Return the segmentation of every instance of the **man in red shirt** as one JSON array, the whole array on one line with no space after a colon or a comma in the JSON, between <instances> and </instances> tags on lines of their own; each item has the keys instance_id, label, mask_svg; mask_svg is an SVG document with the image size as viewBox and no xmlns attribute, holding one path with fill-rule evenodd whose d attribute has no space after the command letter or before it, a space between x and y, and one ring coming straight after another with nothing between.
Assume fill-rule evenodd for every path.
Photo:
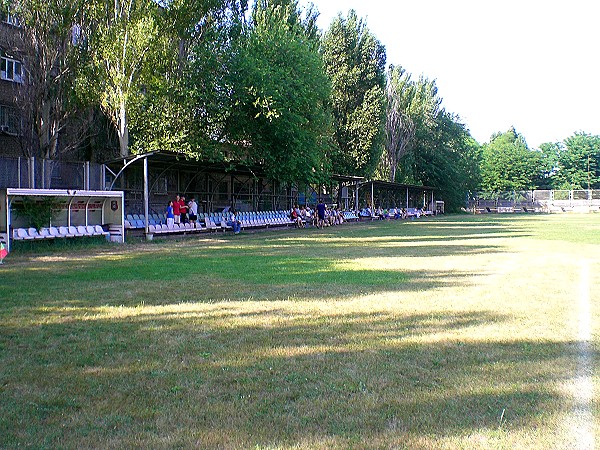
<instances>
[{"instance_id":1,"label":"man in red shirt","mask_svg":"<svg viewBox=\"0 0 600 450\"><path fill-rule=\"evenodd\" d=\"M180 200L180 196L178 195L177 194L176 199L173 203L173 205L174 223L179 224L180 222L180 213L181 215L180 208L181 203Z\"/></svg>"},{"instance_id":2,"label":"man in red shirt","mask_svg":"<svg viewBox=\"0 0 600 450\"><path fill-rule=\"evenodd\" d=\"M186 223L188 222L187 209L187 204L184 196L181 196L180 201L179 199L180 206L179 204L180 218L180 223Z\"/></svg>"}]
</instances>

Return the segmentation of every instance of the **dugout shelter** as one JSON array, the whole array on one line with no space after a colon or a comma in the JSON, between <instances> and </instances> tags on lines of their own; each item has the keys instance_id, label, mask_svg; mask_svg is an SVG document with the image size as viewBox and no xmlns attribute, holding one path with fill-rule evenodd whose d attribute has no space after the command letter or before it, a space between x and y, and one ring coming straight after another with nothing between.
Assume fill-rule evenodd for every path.
<instances>
[{"instance_id":1,"label":"dugout shelter","mask_svg":"<svg viewBox=\"0 0 600 450\"><path fill-rule=\"evenodd\" d=\"M27 215L18 212L20 206L26 202L36 204L51 200L54 206L48 226L60 227L99 225L108 230L108 236L111 241L124 243L125 234L123 229L124 221L124 195L122 191L72 190L44 189L28 189L8 188L0 190L0 240L4 241L9 250L14 235L13 230L20 228L28 228L32 226Z\"/></svg>"}]
</instances>

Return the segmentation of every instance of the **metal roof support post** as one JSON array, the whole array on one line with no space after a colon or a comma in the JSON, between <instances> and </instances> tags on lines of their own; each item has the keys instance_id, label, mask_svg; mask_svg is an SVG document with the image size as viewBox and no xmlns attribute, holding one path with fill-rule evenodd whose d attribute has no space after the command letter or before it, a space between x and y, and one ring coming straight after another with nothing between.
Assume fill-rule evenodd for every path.
<instances>
[{"instance_id":1,"label":"metal roof support post","mask_svg":"<svg viewBox=\"0 0 600 450\"><path fill-rule=\"evenodd\" d=\"M71 206L75 197L73 196L71 196L67 206L67 226L70 227L71 225ZM72 192L68 190L69 195L73 195L70 193ZM73 191L73 194L77 192L75 191Z\"/></svg>"},{"instance_id":2,"label":"metal roof support post","mask_svg":"<svg viewBox=\"0 0 600 450\"><path fill-rule=\"evenodd\" d=\"M145 230L145 235L148 240L149 228L149 222L148 218L149 214L149 206L148 171L148 159L146 156L143 160L144 184L144 198Z\"/></svg>"}]
</instances>

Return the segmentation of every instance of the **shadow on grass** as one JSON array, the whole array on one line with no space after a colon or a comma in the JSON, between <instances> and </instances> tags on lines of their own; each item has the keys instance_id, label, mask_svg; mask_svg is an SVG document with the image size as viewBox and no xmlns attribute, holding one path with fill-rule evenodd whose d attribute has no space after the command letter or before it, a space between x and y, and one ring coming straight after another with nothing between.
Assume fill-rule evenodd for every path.
<instances>
[{"instance_id":1,"label":"shadow on grass","mask_svg":"<svg viewBox=\"0 0 600 450\"><path fill-rule=\"evenodd\" d=\"M182 245L174 249L153 245L139 250L109 253L105 252L77 258L48 261L40 260L4 268L0 285L8 300L6 306L26 307L30 303L37 305L92 304L162 304L171 302L175 297L185 302L244 298L281 299L317 294L319 298L333 298L367 292L429 290L452 283L460 284L472 282L476 274L447 270L414 270L407 261L400 262L399 258L451 257L504 252L503 247L479 242L475 245L432 245L420 242L401 242L392 239L364 249L349 241L311 246L301 243L287 242L276 247L271 241L256 246L242 242L239 247Z\"/></svg>"},{"instance_id":2,"label":"shadow on grass","mask_svg":"<svg viewBox=\"0 0 600 450\"><path fill-rule=\"evenodd\" d=\"M312 315L290 314L281 308L241 315L220 307L198 317L179 317L169 314L50 324L26 329L3 327L0 343L4 363L0 371L0 447L39 445L43 447L150 447L251 448L257 446L369 447L424 444L424 435L438 439L496 430L501 426L508 430L543 427L546 419L561 411L565 404L555 385L568 377L570 365L576 354L575 343L517 341L466 341L449 338L436 342L438 334L469 330L476 337L478 327L493 324L501 326L511 318L487 312L441 313L407 315L350 313Z\"/></svg>"}]
</instances>

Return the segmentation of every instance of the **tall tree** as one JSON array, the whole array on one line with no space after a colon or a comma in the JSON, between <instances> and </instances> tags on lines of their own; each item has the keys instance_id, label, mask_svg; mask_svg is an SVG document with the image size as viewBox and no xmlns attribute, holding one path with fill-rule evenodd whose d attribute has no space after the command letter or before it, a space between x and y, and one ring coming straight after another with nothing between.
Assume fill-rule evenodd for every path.
<instances>
[{"instance_id":1,"label":"tall tree","mask_svg":"<svg viewBox=\"0 0 600 450\"><path fill-rule=\"evenodd\" d=\"M153 0L92 0L88 3L89 27L86 31L89 36L89 54L95 80L86 87L95 91L102 109L115 127L119 140L120 154L123 158L129 154L129 118L131 105L140 101L140 97L144 95L144 76L151 74L153 69L150 63L158 59L153 57L161 47L161 39L166 39L159 26L159 6Z\"/></svg>"},{"instance_id":2,"label":"tall tree","mask_svg":"<svg viewBox=\"0 0 600 450\"><path fill-rule=\"evenodd\" d=\"M379 162L383 149L384 142L385 106L385 73L386 57L385 48L368 29L364 21L358 18L356 12L351 10L346 19L340 14L333 21L323 37L322 48L326 71L332 86L332 103L335 145L332 155L333 170L337 173L370 176Z\"/></svg>"},{"instance_id":3,"label":"tall tree","mask_svg":"<svg viewBox=\"0 0 600 450\"><path fill-rule=\"evenodd\" d=\"M558 189L598 189L600 186L600 136L579 132L565 139L559 149L558 156L558 163L556 171L553 176L554 182L554 187Z\"/></svg>"},{"instance_id":4,"label":"tall tree","mask_svg":"<svg viewBox=\"0 0 600 450\"><path fill-rule=\"evenodd\" d=\"M541 162L541 152L529 149L523 136L512 128L506 132L493 135L491 141L483 146L481 165L482 190L496 192L526 190L536 188L543 168Z\"/></svg>"},{"instance_id":5,"label":"tall tree","mask_svg":"<svg viewBox=\"0 0 600 450\"><path fill-rule=\"evenodd\" d=\"M420 184L436 188L438 196L445 201L446 211L456 211L464 204L465 192L475 190L479 184L479 169L480 147L456 116L442 110L436 115L434 125L419 129L412 147L400 161L400 172L404 177L403 181L413 184Z\"/></svg>"},{"instance_id":6,"label":"tall tree","mask_svg":"<svg viewBox=\"0 0 600 450\"><path fill-rule=\"evenodd\" d=\"M247 5L246 0L176 0L164 5L160 15L161 33L170 37L161 41L161 51L152 53L150 65L153 69L144 76L144 95L137 97L138 101L131 109L132 151L164 149L197 157L218 159L222 157L225 126L226 121L232 108L232 99L228 73L233 70L232 62L234 58L234 40L239 37L244 24Z\"/></svg>"},{"instance_id":7,"label":"tall tree","mask_svg":"<svg viewBox=\"0 0 600 450\"><path fill-rule=\"evenodd\" d=\"M440 109L441 102L435 82L427 79L422 76L416 81L411 80L411 75L399 66L391 66L388 73L387 88L387 115L385 131L386 135L386 149L383 160L390 181L396 181L399 160L413 147L417 134L426 135L430 129L434 128Z\"/></svg>"},{"instance_id":8,"label":"tall tree","mask_svg":"<svg viewBox=\"0 0 600 450\"><path fill-rule=\"evenodd\" d=\"M304 19L296 0L284 0L274 1L260 0L255 3L250 22L234 51L235 58L229 82L235 104L227 121L227 140L236 150L236 157L263 164L270 178L282 181L318 181L328 173L327 151L329 147L330 118L327 106L330 94L330 86L324 73L322 60L318 50L319 43L314 26L314 12L310 9Z\"/></svg>"}]
</instances>

